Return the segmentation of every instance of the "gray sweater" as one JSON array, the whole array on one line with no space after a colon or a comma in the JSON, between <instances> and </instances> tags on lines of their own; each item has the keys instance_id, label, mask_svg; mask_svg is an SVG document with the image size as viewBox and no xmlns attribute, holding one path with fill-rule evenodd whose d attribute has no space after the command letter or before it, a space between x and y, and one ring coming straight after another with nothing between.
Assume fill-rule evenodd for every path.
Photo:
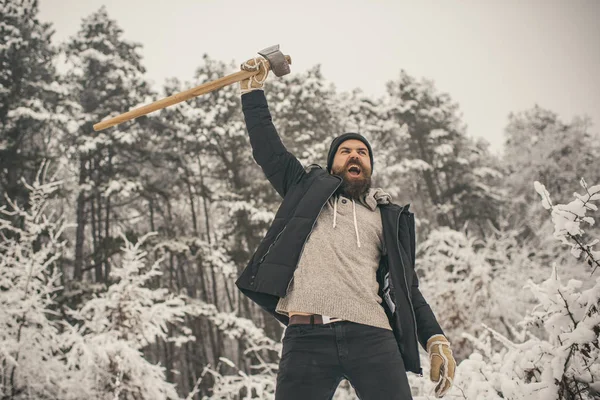
<instances>
[{"instance_id":1,"label":"gray sweater","mask_svg":"<svg viewBox=\"0 0 600 400\"><path fill-rule=\"evenodd\" d=\"M378 293L379 286L376 278L376 274L383 249L383 237L380 211L377 205L391 203L391 195L378 188L371 188L366 196L357 202L342 196L332 196L324 206L306 243L285 297L280 298L275 311L286 316L291 311L313 313L391 330L386 314L381 305L382 300Z\"/></svg>"}]
</instances>

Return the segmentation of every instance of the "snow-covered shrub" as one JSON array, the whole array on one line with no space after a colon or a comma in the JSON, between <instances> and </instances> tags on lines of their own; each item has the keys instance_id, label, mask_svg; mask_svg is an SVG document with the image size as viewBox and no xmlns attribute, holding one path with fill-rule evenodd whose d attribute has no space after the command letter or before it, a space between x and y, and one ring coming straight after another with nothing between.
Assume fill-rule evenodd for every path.
<instances>
[{"instance_id":1,"label":"snow-covered shrub","mask_svg":"<svg viewBox=\"0 0 600 400\"><path fill-rule=\"evenodd\" d=\"M0 207L0 398L21 399L179 399L173 384L166 381L163 367L147 361L141 351L144 347L160 339L174 342L178 345L190 339L185 328L181 337L168 337L167 324L181 322L184 315L197 313L183 298L169 294L166 289L153 289L146 287L151 278L161 274L159 267L160 259L148 268L145 259L146 254L141 248L147 235L134 245L125 238L121 265L112 265L111 278L116 282L77 310L72 310L63 304L60 309L55 300L62 289L60 269L66 243L60 236L68 226L62 217L49 212L49 197L61 186L61 182L44 183L45 168L41 168L35 183L25 186L30 192L28 210L7 198L8 207ZM78 324L72 326L61 318L60 312L70 315Z\"/></svg>"},{"instance_id":2,"label":"snow-covered shrub","mask_svg":"<svg viewBox=\"0 0 600 400\"><path fill-rule=\"evenodd\" d=\"M40 170L35 183L31 184L23 183L30 193L28 210L6 198L9 207L0 208L0 398L20 399L67 398L70 394L75 398L81 393L76 383L77 375L68 372L64 357L64 350L61 346L61 323L55 316L54 298L60 289L60 273L57 262L63 254L65 243L61 236L66 226L63 219L48 212L48 198L60 187L60 182L44 183L40 174L46 170Z\"/></svg>"},{"instance_id":3,"label":"snow-covered shrub","mask_svg":"<svg viewBox=\"0 0 600 400\"><path fill-rule=\"evenodd\" d=\"M473 350L472 342L461 336L463 331L476 336L482 333L482 322L514 339L510 326L520 320L525 314L527 307L533 302L530 298L523 296L521 286L528 278L538 278L539 268L533 268L532 262L529 258L527 246L518 240L518 232L510 229L502 230L493 229L492 233L485 239L468 236L464 232L445 227L440 227L429 234L427 240L417 246L417 272L420 278L420 288L430 304L446 334L451 341L454 357L459 361L467 357Z\"/></svg>"},{"instance_id":4,"label":"snow-covered shrub","mask_svg":"<svg viewBox=\"0 0 600 400\"><path fill-rule=\"evenodd\" d=\"M167 324L182 322L186 313L192 313L182 298L169 294L166 288L153 289L146 287L147 281L160 274L160 258L147 269L146 262L147 253L140 248L149 234L143 237L135 244L130 243L123 235L124 244L122 265L114 265L110 272L117 280L106 291L86 303L78 310L70 312L71 316L80 322L71 332L77 340L73 340L71 350L68 355L68 364L73 369L81 369L86 371L86 382L92 389L92 398L103 399L121 398L164 399L178 399L174 385L166 381L163 367L152 363L145 359L141 351L143 347L155 342L158 338L174 342L178 345L194 337L169 338Z\"/></svg>"},{"instance_id":5,"label":"snow-covered shrub","mask_svg":"<svg viewBox=\"0 0 600 400\"><path fill-rule=\"evenodd\" d=\"M530 280L524 287L529 288L538 299L538 303L529 314L518 324L521 328L521 343L515 343L487 326L486 332L478 337L468 336L479 350L457 366L455 386L448 394L447 398L476 399L574 399L589 400L600 398L600 277L596 277L595 284L589 289L581 291L582 281L571 279L565 284L560 281L558 274L558 266L553 262L551 276L539 285ZM585 244L582 222L594 225L594 218L585 215L588 210L597 211L597 206L591 202L600 200L600 185L588 187L583 179L579 182L586 192L583 196L575 193L575 200L566 205L552 205L548 192L542 184L535 182L535 189L541 195L544 208L550 210L555 229L554 237L570 246L571 254L579 259L583 253L583 262L592 268L592 275L598 265L600 252L592 250L598 239ZM537 337L529 331L534 327L544 327L545 337ZM501 343L504 347L500 352L492 350L493 342Z\"/></svg>"},{"instance_id":6,"label":"snow-covered shrub","mask_svg":"<svg viewBox=\"0 0 600 400\"><path fill-rule=\"evenodd\" d=\"M571 246L571 253L574 257L579 259L580 255L584 253L583 261L593 268L592 274L600 264L600 251L593 251L592 247L599 242L599 239L595 239L586 244L582 243L583 236L585 232L581 228L582 221L592 226L595 222L593 217L586 216L587 210L598 211L597 206L590 201L600 201L600 184L589 188L583 178L580 183L586 192L584 196L574 192L576 199L566 205L561 204L554 206L550 199L549 194L543 185L536 181L535 186L536 191L541 195L543 207L551 211L551 215L555 230L553 236L563 243Z\"/></svg>"},{"instance_id":7,"label":"snow-covered shrub","mask_svg":"<svg viewBox=\"0 0 600 400\"><path fill-rule=\"evenodd\" d=\"M472 350L459 341L459 335L466 327L479 326L480 322L489 320L490 315L497 306L491 292L492 266L485 259L482 253L476 251L473 244L477 239L467 237L463 232L459 232L447 227L442 227L431 232L426 241L419 245L420 258L417 256L421 289L435 311L446 334L452 341L455 358L465 357Z\"/></svg>"}]
</instances>

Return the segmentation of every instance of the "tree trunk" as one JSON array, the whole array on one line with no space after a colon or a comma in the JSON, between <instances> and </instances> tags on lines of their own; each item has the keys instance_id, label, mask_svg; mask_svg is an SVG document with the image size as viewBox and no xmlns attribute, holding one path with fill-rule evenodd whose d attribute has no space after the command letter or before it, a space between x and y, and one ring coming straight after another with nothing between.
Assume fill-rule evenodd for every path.
<instances>
[{"instance_id":1,"label":"tree trunk","mask_svg":"<svg viewBox=\"0 0 600 400\"><path fill-rule=\"evenodd\" d=\"M172 349L169 342L165 340L161 340L163 344L165 364L165 377L168 382L174 382L173 363L173 354ZM169 325L168 329L168 333L167 337L171 337L172 333L172 329Z\"/></svg>"},{"instance_id":2,"label":"tree trunk","mask_svg":"<svg viewBox=\"0 0 600 400\"><path fill-rule=\"evenodd\" d=\"M191 185L187 176L185 181L188 191L188 197L189 199L192 216L193 232L194 236L198 236L197 224L197 220L194 202L194 197L192 191Z\"/></svg>"},{"instance_id":3,"label":"tree trunk","mask_svg":"<svg viewBox=\"0 0 600 400\"><path fill-rule=\"evenodd\" d=\"M103 282L103 279L101 259L99 256L100 249L99 251L100 244L99 246L100 239L99 236L100 227L99 229L100 221L100 205L98 202L98 196L96 195L91 197L91 220L93 251L93 257L95 276L95 282L99 283ZM98 191L96 182L94 190Z\"/></svg>"},{"instance_id":4,"label":"tree trunk","mask_svg":"<svg viewBox=\"0 0 600 400\"><path fill-rule=\"evenodd\" d=\"M210 226L209 210L208 203L208 193L205 193L205 188L202 170L202 165L200 157L198 157L199 168L200 174L200 184L203 191L201 195L203 200L203 204L205 219L206 230L207 242L211 245Z\"/></svg>"},{"instance_id":5,"label":"tree trunk","mask_svg":"<svg viewBox=\"0 0 600 400\"><path fill-rule=\"evenodd\" d=\"M106 208L104 232L104 239L101 252L103 260L104 268L104 276L106 284L108 284L109 277L110 271L110 263L108 259L108 250L110 250L105 247L108 245L107 241L110 236L110 225L111 203L111 197L109 194L106 199ZM112 177L113 173L113 169L112 162L113 153L112 149L109 149L109 160L108 158L109 177Z\"/></svg>"},{"instance_id":6,"label":"tree trunk","mask_svg":"<svg viewBox=\"0 0 600 400\"><path fill-rule=\"evenodd\" d=\"M202 293L201 300L207 303L209 302L208 297L208 291L205 278L204 272L202 266L202 260L197 260L197 268L202 288ZM218 346L218 342L215 338L215 336L212 328L212 324L207 321L208 331L209 336L211 345L213 350L214 358L214 366L218 361L218 357L220 354L220 350Z\"/></svg>"},{"instance_id":7,"label":"tree trunk","mask_svg":"<svg viewBox=\"0 0 600 400\"><path fill-rule=\"evenodd\" d=\"M84 190L80 188L77 199L76 222L77 223L76 230L75 256L74 269L74 281L82 281L83 273L83 251L85 235L85 226L86 222L85 215L85 197ZM85 166L86 162L83 156L81 154L80 157L79 186L84 185L86 178L86 170Z\"/></svg>"},{"instance_id":8,"label":"tree trunk","mask_svg":"<svg viewBox=\"0 0 600 400\"><path fill-rule=\"evenodd\" d=\"M225 293L227 297L229 306L229 311L233 312L235 309L234 297L233 299L227 280L227 279L224 275L220 275L223 277L223 281Z\"/></svg>"}]
</instances>

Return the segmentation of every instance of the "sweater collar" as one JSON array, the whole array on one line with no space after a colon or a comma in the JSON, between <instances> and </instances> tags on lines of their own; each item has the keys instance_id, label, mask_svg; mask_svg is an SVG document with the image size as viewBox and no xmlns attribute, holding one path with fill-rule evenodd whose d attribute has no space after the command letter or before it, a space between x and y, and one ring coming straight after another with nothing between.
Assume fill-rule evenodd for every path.
<instances>
[{"instance_id":1,"label":"sweater collar","mask_svg":"<svg viewBox=\"0 0 600 400\"><path fill-rule=\"evenodd\" d=\"M382 204L387 204L391 203L392 198L390 194L384 191L380 188L370 188L369 191L358 200L360 203L372 211L376 211L377 205ZM357 242L357 245L360 249L360 239L358 230L358 226L356 216L355 203L354 199L351 199L353 206L353 219ZM336 225L337 209L337 203L340 196L335 196L333 200L334 204L334 208L333 229Z\"/></svg>"},{"instance_id":2,"label":"sweater collar","mask_svg":"<svg viewBox=\"0 0 600 400\"><path fill-rule=\"evenodd\" d=\"M370 188L368 192L363 196L359 200L360 203L372 211L375 211L378 204L387 204L391 203L392 199L391 195L380 188Z\"/></svg>"}]
</instances>

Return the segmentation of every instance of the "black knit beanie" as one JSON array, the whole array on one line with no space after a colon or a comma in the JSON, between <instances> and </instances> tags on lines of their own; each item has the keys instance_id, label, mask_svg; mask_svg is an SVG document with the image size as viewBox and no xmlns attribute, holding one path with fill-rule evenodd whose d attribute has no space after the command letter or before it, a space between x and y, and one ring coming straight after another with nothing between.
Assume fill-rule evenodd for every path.
<instances>
[{"instance_id":1,"label":"black knit beanie","mask_svg":"<svg viewBox=\"0 0 600 400\"><path fill-rule=\"evenodd\" d=\"M368 148L371 165L371 168L373 168L374 163L372 150L370 145L366 138L360 134L351 132L349 133L345 133L333 139L332 143L331 143L327 159L327 171L330 172L332 167L334 158L338 148L342 142L351 139L356 139L362 141Z\"/></svg>"}]
</instances>

